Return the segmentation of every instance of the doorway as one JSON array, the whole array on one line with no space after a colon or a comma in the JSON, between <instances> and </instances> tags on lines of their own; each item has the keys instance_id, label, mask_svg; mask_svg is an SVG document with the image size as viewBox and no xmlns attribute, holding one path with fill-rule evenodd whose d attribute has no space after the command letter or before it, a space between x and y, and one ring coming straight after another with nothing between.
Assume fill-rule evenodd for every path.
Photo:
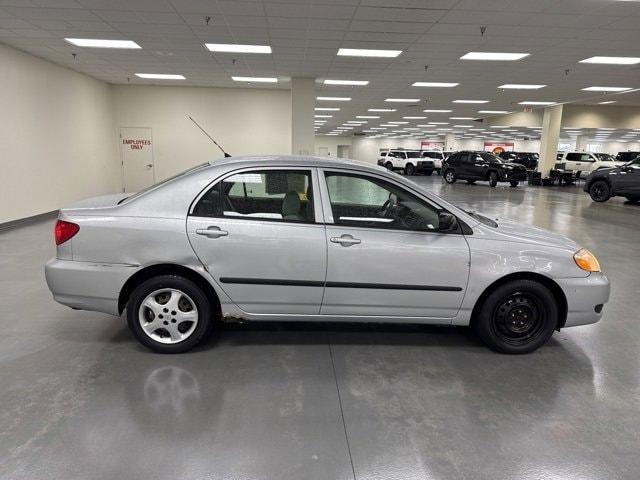
<instances>
[{"instance_id":1,"label":"doorway","mask_svg":"<svg viewBox=\"0 0 640 480\"><path fill-rule=\"evenodd\" d=\"M337 148L337 157L342 158L349 158L350 154L350 146L348 145L338 145Z\"/></svg>"}]
</instances>

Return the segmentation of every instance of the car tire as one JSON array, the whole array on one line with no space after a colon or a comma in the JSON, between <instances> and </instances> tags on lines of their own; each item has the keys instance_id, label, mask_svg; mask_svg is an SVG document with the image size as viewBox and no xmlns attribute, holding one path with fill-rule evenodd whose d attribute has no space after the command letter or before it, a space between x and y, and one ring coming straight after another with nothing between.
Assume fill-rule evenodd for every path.
<instances>
[{"instance_id":1,"label":"car tire","mask_svg":"<svg viewBox=\"0 0 640 480\"><path fill-rule=\"evenodd\" d=\"M510 186L515 188L516 187L519 185L519 181L511 181L510 184Z\"/></svg>"},{"instance_id":2,"label":"car tire","mask_svg":"<svg viewBox=\"0 0 640 480\"><path fill-rule=\"evenodd\" d=\"M474 330L483 342L490 348L496 351L509 354L523 354L532 352L547 342L551 337L558 324L559 312L555 297L547 287L536 281L530 280L515 280L504 284L494 289L486 298L480 307L473 321Z\"/></svg>"},{"instance_id":3,"label":"car tire","mask_svg":"<svg viewBox=\"0 0 640 480\"><path fill-rule=\"evenodd\" d=\"M146 280L133 290L127 306L127 322L136 339L145 346L158 353L182 353L191 349L201 342L210 332L213 326L213 319L211 303L202 289L189 279L174 275L160 275Z\"/></svg>"},{"instance_id":4,"label":"car tire","mask_svg":"<svg viewBox=\"0 0 640 480\"><path fill-rule=\"evenodd\" d=\"M408 176L413 176L415 173L415 167L413 164L409 163L405 166L404 174Z\"/></svg>"},{"instance_id":5,"label":"car tire","mask_svg":"<svg viewBox=\"0 0 640 480\"><path fill-rule=\"evenodd\" d=\"M604 202L608 200L611 196L611 190L608 183L604 180L596 180L590 185L589 190L589 194L592 200L596 202Z\"/></svg>"},{"instance_id":6,"label":"car tire","mask_svg":"<svg viewBox=\"0 0 640 480\"><path fill-rule=\"evenodd\" d=\"M393 171L393 166L392 162L386 162L385 164L385 168L389 171Z\"/></svg>"},{"instance_id":7,"label":"car tire","mask_svg":"<svg viewBox=\"0 0 640 480\"><path fill-rule=\"evenodd\" d=\"M446 183L452 184L456 182L457 178L455 171L452 169L447 169L444 173L444 179Z\"/></svg>"},{"instance_id":8,"label":"car tire","mask_svg":"<svg viewBox=\"0 0 640 480\"><path fill-rule=\"evenodd\" d=\"M493 171L491 172L489 172L489 174L488 178L490 187L496 187L498 183L498 176L497 172Z\"/></svg>"}]
</instances>

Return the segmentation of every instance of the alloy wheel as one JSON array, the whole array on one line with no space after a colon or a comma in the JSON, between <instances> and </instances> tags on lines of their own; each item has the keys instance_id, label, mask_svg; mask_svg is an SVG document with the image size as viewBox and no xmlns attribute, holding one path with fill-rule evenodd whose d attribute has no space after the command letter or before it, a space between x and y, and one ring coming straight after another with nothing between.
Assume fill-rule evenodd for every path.
<instances>
[{"instance_id":1,"label":"alloy wheel","mask_svg":"<svg viewBox=\"0 0 640 480\"><path fill-rule=\"evenodd\" d=\"M157 342L165 344L175 344L185 340L194 332L198 323L198 312L195 302L182 291L172 288L165 288L153 292L146 296L139 307L138 320L144 333Z\"/></svg>"}]
</instances>

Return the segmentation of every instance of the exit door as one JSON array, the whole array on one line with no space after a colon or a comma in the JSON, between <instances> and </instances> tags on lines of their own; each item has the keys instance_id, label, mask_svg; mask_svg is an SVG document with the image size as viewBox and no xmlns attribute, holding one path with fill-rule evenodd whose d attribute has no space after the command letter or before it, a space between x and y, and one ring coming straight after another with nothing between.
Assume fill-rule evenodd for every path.
<instances>
[{"instance_id":1,"label":"exit door","mask_svg":"<svg viewBox=\"0 0 640 480\"><path fill-rule=\"evenodd\" d=\"M122 157L123 179L123 192L134 192L139 191L155 183L155 176L153 154L152 129L144 127L122 127L120 130L120 138Z\"/></svg>"}]
</instances>

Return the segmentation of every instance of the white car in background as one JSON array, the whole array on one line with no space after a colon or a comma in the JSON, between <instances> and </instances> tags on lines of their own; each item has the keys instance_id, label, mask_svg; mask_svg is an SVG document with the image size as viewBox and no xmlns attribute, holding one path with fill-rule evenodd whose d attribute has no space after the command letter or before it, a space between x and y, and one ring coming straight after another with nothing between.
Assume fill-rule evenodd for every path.
<instances>
[{"instance_id":1,"label":"white car in background","mask_svg":"<svg viewBox=\"0 0 640 480\"><path fill-rule=\"evenodd\" d=\"M439 176L441 174L442 163L445 158L445 154L441 151L437 150L422 150L422 157L432 159L434 163L435 170Z\"/></svg>"},{"instance_id":2,"label":"white car in background","mask_svg":"<svg viewBox=\"0 0 640 480\"><path fill-rule=\"evenodd\" d=\"M384 166L387 170L392 171L400 170L406 175L410 176L418 174L432 175L433 171L436 170L435 163L432 158L423 158L421 150L409 150L400 148L398 149L390 149L381 152L377 162L379 166Z\"/></svg>"},{"instance_id":3,"label":"white car in background","mask_svg":"<svg viewBox=\"0 0 640 480\"><path fill-rule=\"evenodd\" d=\"M585 178L592 172L604 168L613 168L622 165L622 163L615 161L614 157L605 157L600 154L589 152L563 152L562 155L558 154L558 163L565 163L565 169L578 172L580 177Z\"/></svg>"}]
</instances>

